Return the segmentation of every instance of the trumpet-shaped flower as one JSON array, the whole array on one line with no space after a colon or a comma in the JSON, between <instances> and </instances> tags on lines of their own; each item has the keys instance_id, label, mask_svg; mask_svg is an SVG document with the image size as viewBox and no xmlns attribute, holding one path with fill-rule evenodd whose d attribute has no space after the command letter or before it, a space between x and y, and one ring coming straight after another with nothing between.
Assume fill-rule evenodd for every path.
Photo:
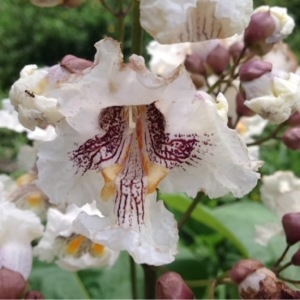
<instances>
[{"instance_id":1,"label":"trumpet-shaped flower","mask_svg":"<svg viewBox=\"0 0 300 300\"><path fill-rule=\"evenodd\" d=\"M80 205L95 200L105 218L91 223L107 232L108 228L115 233L115 247L136 252L147 245L154 255L142 257L144 263L159 264L171 261L176 251L169 251L177 240L177 232L174 219L166 210L161 202L155 201L155 190L159 187L164 188L166 192L185 192L194 197L200 189L211 197L219 197L231 191L238 198L249 192L256 184L259 175L255 172L261 162L251 162L248 156L247 150L236 131L229 129L221 116L226 107L223 100L217 103L206 93L196 91L187 72L181 66L166 78L157 77L147 70L141 57L132 54L127 65L122 62L122 56L117 42L107 38L96 44L97 52L93 66L61 83L57 98L60 107L59 112L66 118L56 123L57 139L42 144L38 162L39 174L38 184L55 204L67 199ZM135 253L138 262L142 255ZM158 235L160 227L165 229ZM99 235L104 239L100 230Z\"/></svg>"},{"instance_id":2,"label":"trumpet-shaped flower","mask_svg":"<svg viewBox=\"0 0 300 300\"><path fill-rule=\"evenodd\" d=\"M255 75L256 70L254 65L262 63L266 65L268 63L254 60L243 65L240 70L241 85L246 97L245 105L258 114L267 119L271 122L277 124L281 123L287 120L293 112L300 111L299 90L300 76L294 73L287 73L279 70L265 69L261 68L261 74L257 73L257 76L253 79L244 79L243 75Z\"/></svg>"},{"instance_id":3,"label":"trumpet-shaped flower","mask_svg":"<svg viewBox=\"0 0 300 300\"><path fill-rule=\"evenodd\" d=\"M263 184L261 187L261 198L263 203L273 212L281 219L285 214L293 212L300 212L300 179L293 173L289 171L279 171L269 176L264 176L262 179ZM272 237L283 232L280 220L278 220L278 223L270 223L262 225L256 226L256 238L257 242L263 245L266 245Z\"/></svg>"},{"instance_id":4,"label":"trumpet-shaped flower","mask_svg":"<svg viewBox=\"0 0 300 300\"><path fill-rule=\"evenodd\" d=\"M28 279L32 265L32 252L31 241L42 235L43 228L38 217L33 213L29 211L24 211L19 209L12 203L7 200L7 190L10 190L12 183L7 176L1 176L0 187L0 269L3 268L9 269L19 273L26 279Z\"/></svg>"},{"instance_id":5,"label":"trumpet-shaped flower","mask_svg":"<svg viewBox=\"0 0 300 300\"><path fill-rule=\"evenodd\" d=\"M34 253L42 260L49 261L49 262L55 260L58 265L62 268L70 271L74 271L87 268L109 266L113 265L118 256L118 252L113 251L103 245L94 243L87 238L77 233L73 226L73 222L79 213L84 212L89 216L98 216L99 218L103 217L95 206L95 204L91 205L87 204L80 208L73 204L70 204L67 209L65 214L54 208L48 209L47 224L46 229L41 239L38 244L34 249Z\"/></svg>"},{"instance_id":6,"label":"trumpet-shaped flower","mask_svg":"<svg viewBox=\"0 0 300 300\"><path fill-rule=\"evenodd\" d=\"M184 42L197 42L212 39L216 39L229 37L235 34L241 34L248 24L252 10L252 0L246 0L242 1L236 0L190 0L186 1L178 0L166 0L162 1L154 0L140 0L140 11L141 15L140 19L142 27L154 38L159 42L163 44L168 44Z\"/></svg>"}]
</instances>

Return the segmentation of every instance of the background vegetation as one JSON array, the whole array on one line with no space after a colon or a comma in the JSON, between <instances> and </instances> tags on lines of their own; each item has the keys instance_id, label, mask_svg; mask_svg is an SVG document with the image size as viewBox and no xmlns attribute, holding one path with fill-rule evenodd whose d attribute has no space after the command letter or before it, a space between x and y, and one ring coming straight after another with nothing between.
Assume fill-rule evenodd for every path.
<instances>
[{"instance_id":1,"label":"background vegetation","mask_svg":"<svg viewBox=\"0 0 300 300\"><path fill-rule=\"evenodd\" d=\"M88 0L80 7L71 10L63 7L47 8L39 8L31 5L29 0L1 0L0 5L0 96L7 97L10 86L19 77L19 73L24 65L34 63L40 66L56 64L65 54L72 54L92 60L95 52L93 44L107 34L116 36L116 21L107 11L103 10L98 0ZM266 248L254 243L254 225L279 220L260 203L259 191L257 187L249 196L238 201L229 196L218 200L201 199L201 203L193 213L192 217L180 231L181 240L180 253L174 263L160 269L162 273L168 269L177 271L193 286L197 297L202 298L207 297L207 280L201 285L200 279L213 278L227 270L240 258L254 257L269 265L273 263L284 247L283 238L276 239ZM58 299L63 298L75 299L80 298L132 298L129 277L129 261L127 253L123 253L115 266L109 270L90 270L71 273L61 270L55 265L35 261L30 283L32 289L37 289L43 292L46 298ZM263 174L270 174L277 170L291 169L300 177L300 166L294 162L299 160L299 152L293 152L278 142L272 141L261 147L261 158L266 162L263 168ZM14 161L20 146L28 141L24 135L0 129L0 172L12 172L13 166L7 167L6 162ZM160 195L179 221L182 217L191 201L186 195ZM286 6L298 25L300 20L299 0L284 0L262 1L256 0L256 5L266 4ZM239 298L236 289L232 286L220 286L217 294L217 298ZM299 55L300 35L299 26L288 41L295 52ZM143 287L143 275L139 266L137 275L140 291ZM129 38L125 39L125 53L129 53ZM130 19L127 19L126 34L130 34ZM290 269L290 278L297 269ZM238 231L235 224L239 224Z\"/></svg>"}]
</instances>

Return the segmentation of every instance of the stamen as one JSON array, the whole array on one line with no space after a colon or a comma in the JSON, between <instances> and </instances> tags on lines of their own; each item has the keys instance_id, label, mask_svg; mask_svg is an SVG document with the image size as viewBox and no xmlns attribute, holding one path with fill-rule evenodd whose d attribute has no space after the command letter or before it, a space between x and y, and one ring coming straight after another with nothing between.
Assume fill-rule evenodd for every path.
<instances>
[{"instance_id":1,"label":"stamen","mask_svg":"<svg viewBox=\"0 0 300 300\"><path fill-rule=\"evenodd\" d=\"M79 249L85 239L85 237L80 235L72 239L67 245L66 252L70 255L75 255L76 253Z\"/></svg>"},{"instance_id":2,"label":"stamen","mask_svg":"<svg viewBox=\"0 0 300 300\"><path fill-rule=\"evenodd\" d=\"M93 255L98 256L102 256L104 254L105 248L104 246L100 244L92 243L91 247L91 251Z\"/></svg>"},{"instance_id":3,"label":"stamen","mask_svg":"<svg viewBox=\"0 0 300 300\"><path fill-rule=\"evenodd\" d=\"M43 202L43 197L41 193L42 192L34 192L32 193L28 196L26 200L27 200L28 205L31 207L37 207L41 206L41 205Z\"/></svg>"}]
</instances>

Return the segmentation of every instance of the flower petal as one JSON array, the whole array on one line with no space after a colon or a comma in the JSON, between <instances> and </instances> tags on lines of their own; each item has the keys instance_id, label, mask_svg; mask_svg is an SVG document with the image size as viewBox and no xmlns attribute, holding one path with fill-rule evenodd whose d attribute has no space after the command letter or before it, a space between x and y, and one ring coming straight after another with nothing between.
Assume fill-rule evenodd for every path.
<instances>
[{"instance_id":1,"label":"flower petal","mask_svg":"<svg viewBox=\"0 0 300 300\"><path fill-rule=\"evenodd\" d=\"M197 42L212 39L225 38L242 32L248 24L252 10L252 0L243 1L235 0L216 0L212 1L202 0L190 0L186 1L176 0L166 0L162 1L152 0L140 0L140 9L141 15L140 19L142 27L153 37L159 42L163 44L169 44L183 42Z\"/></svg>"},{"instance_id":2,"label":"flower petal","mask_svg":"<svg viewBox=\"0 0 300 300\"><path fill-rule=\"evenodd\" d=\"M229 129L223 119L218 115L217 104L213 103L209 95L201 92L199 92L191 103L187 101L183 104L181 100L173 101L171 105L167 106L165 102L160 102L156 105L169 122L166 130L170 135L170 139L175 139L179 124L185 124L185 128L180 131L186 136L182 139L188 141L193 137L196 141L189 156L183 163L177 164L163 181L160 186L165 192L180 192L184 191L194 198L200 189L212 198L222 196L230 192L237 197L241 197L250 191L254 188L260 175L254 171L261 166L262 162L251 162L245 145L234 130Z\"/></svg>"},{"instance_id":3,"label":"flower petal","mask_svg":"<svg viewBox=\"0 0 300 300\"><path fill-rule=\"evenodd\" d=\"M74 224L76 230L89 238L96 243L100 243L116 251L127 250L134 259L136 263L144 263L152 265L160 265L168 263L174 260L174 256L177 252L177 248L178 236L176 223L174 218L170 212L168 212L161 201L156 201L154 192L145 199L145 218L144 216L145 223L138 226L117 226L112 212L109 217L101 218L94 216L89 216L83 213L80 214Z\"/></svg>"}]
</instances>

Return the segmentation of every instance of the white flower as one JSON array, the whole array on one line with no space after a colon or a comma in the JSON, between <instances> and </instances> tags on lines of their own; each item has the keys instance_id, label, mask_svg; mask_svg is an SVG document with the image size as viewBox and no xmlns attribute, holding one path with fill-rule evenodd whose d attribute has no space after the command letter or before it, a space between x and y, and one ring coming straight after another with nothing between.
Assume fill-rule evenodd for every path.
<instances>
[{"instance_id":1,"label":"white flower","mask_svg":"<svg viewBox=\"0 0 300 300\"><path fill-rule=\"evenodd\" d=\"M54 208L48 209L47 226L42 238L34 249L34 253L38 256L40 260L44 260L49 262L54 260L62 268L70 271L74 271L88 268L110 266L114 264L118 256L118 253L100 244L96 244L91 241L74 230L72 223L80 212L85 212L86 216L102 218L102 216L95 206L87 204L80 209L76 205L72 204L67 209L65 214Z\"/></svg>"},{"instance_id":2,"label":"white flower","mask_svg":"<svg viewBox=\"0 0 300 300\"><path fill-rule=\"evenodd\" d=\"M246 116L240 118L238 123L237 124L236 128L239 133L241 137L247 144L250 143L254 142L254 136L258 136L262 133L268 122L268 121L264 119L258 115L248 117ZM249 146L248 149L249 155L252 160L256 160L259 159L259 146Z\"/></svg>"},{"instance_id":3,"label":"white flower","mask_svg":"<svg viewBox=\"0 0 300 300\"><path fill-rule=\"evenodd\" d=\"M43 221L46 219L46 215L49 204L48 199L44 193L35 185L35 182L37 174L32 171L24 174L17 178L14 189L10 191L7 195L7 199L15 204L19 208L25 210L29 210L33 212Z\"/></svg>"},{"instance_id":4,"label":"white flower","mask_svg":"<svg viewBox=\"0 0 300 300\"><path fill-rule=\"evenodd\" d=\"M10 98L11 102L19 114L19 119L22 125L28 129L33 130L37 126L44 128L50 124L53 125L62 118L57 108L57 101L55 98L48 94L49 89L57 84L64 78L69 76L69 73L65 70L61 68L57 71L60 66L54 66L51 70L48 68L44 68L38 69L37 65L27 65L22 70L20 74L20 79L14 83L10 91Z\"/></svg>"},{"instance_id":5,"label":"white flower","mask_svg":"<svg viewBox=\"0 0 300 300\"><path fill-rule=\"evenodd\" d=\"M241 85L246 95L245 105L258 114L267 119L271 122L277 124L281 123L287 120L292 113L300 110L300 98L298 97L300 90L300 76L293 73L280 72L275 70L273 70L251 81L242 82Z\"/></svg>"},{"instance_id":6,"label":"white flower","mask_svg":"<svg viewBox=\"0 0 300 300\"><path fill-rule=\"evenodd\" d=\"M152 72L157 75L164 76L168 76L169 73L174 71L179 65L183 63L187 55L190 51L190 43L171 44L169 45L160 44L156 41L151 41L147 47L147 51L151 57L149 63L149 67Z\"/></svg>"},{"instance_id":7,"label":"white flower","mask_svg":"<svg viewBox=\"0 0 300 300\"><path fill-rule=\"evenodd\" d=\"M55 130L53 126L48 126L44 129L37 127L33 130L33 131L23 126L20 122L18 118L18 114L14 109L13 105L11 104L10 99L3 99L2 102L2 109L0 109L0 128L6 128L14 131L19 133L24 132L28 133L27 134L27 138L31 140L45 141L53 139L55 136Z\"/></svg>"},{"instance_id":8,"label":"white flower","mask_svg":"<svg viewBox=\"0 0 300 300\"><path fill-rule=\"evenodd\" d=\"M32 265L32 252L31 241L42 235L43 228L38 217L33 213L29 211L24 211L17 208L14 204L9 202L2 198L0 201L0 268L4 267L20 273L25 279L28 279Z\"/></svg>"},{"instance_id":9,"label":"white flower","mask_svg":"<svg viewBox=\"0 0 300 300\"><path fill-rule=\"evenodd\" d=\"M293 19L287 13L287 9L282 7L276 7L278 6L271 7L266 5L256 8L253 12L253 14L260 12L270 12L270 14L274 21L275 25L275 29L272 35L270 36L266 39L266 43L267 43L271 44L276 43L282 40L292 33L293 30L295 26L295 23Z\"/></svg>"},{"instance_id":10,"label":"white flower","mask_svg":"<svg viewBox=\"0 0 300 300\"><path fill-rule=\"evenodd\" d=\"M141 15L140 19L142 27L154 38L159 42L163 44L168 44L184 42L197 42L212 39L226 38L235 34L239 34L243 32L244 28L248 25L252 11L252 0L246 0L242 1L236 0L190 0L186 1L178 0L166 0L162 1L154 0L140 0L140 11Z\"/></svg>"},{"instance_id":11,"label":"white flower","mask_svg":"<svg viewBox=\"0 0 300 300\"><path fill-rule=\"evenodd\" d=\"M273 212L280 218L287 213L296 212L300 212L300 179L293 174L292 172L288 171L280 171L268 176L263 176L262 180L261 193L261 199L264 204ZM266 245L271 238L275 235L279 234L283 232L280 222L279 220L278 223L273 223L257 226L256 227L257 232L256 233L257 238L256 239L261 245Z\"/></svg>"},{"instance_id":12,"label":"white flower","mask_svg":"<svg viewBox=\"0 0 300 300\"><path fill-rule=\"evenodd\" d=\"M66 117L56 125L58 137L53 141L45 143L41 146L38 163L39 175L38 184L54 203L58 203L64 199L82 204L96 200L99 208L116 232L126 232L136 239L137 231L141 242L146 235L149 240L148 244L156 251L156 256L145 258L145 263L161 264L168 253L168 259L164 263L170 262L173 258L163 244L160 249L152 236L152 219L159 223L158 219L167 214L161 202L155 202L155 190L159 187L164 188L166 192L185 192L194 197L200 189L210 197L218 197L231 192L239 198L247 193L256 185L259 175L255 172L261 162L251 162L245 146L241 141L236 131L229 129L224 121L219 115L217 104L209 95L202 92L197 93L189 76L182 67L178 68L167 78L156 77L146 69L143 59L135 55L131 56L128 64L124 65L118 43L108 38L96 44L97 50L94 65L83 73L72 77L66 82L61 84L58 98L61 114ZM177 241L177 235L175 230L164 231L166 241ZM175 220L169 216L166 220L165 226L170 229L175 227ZM107 228L108 222L100 228Z\"/></svg>"}]
</instances>

